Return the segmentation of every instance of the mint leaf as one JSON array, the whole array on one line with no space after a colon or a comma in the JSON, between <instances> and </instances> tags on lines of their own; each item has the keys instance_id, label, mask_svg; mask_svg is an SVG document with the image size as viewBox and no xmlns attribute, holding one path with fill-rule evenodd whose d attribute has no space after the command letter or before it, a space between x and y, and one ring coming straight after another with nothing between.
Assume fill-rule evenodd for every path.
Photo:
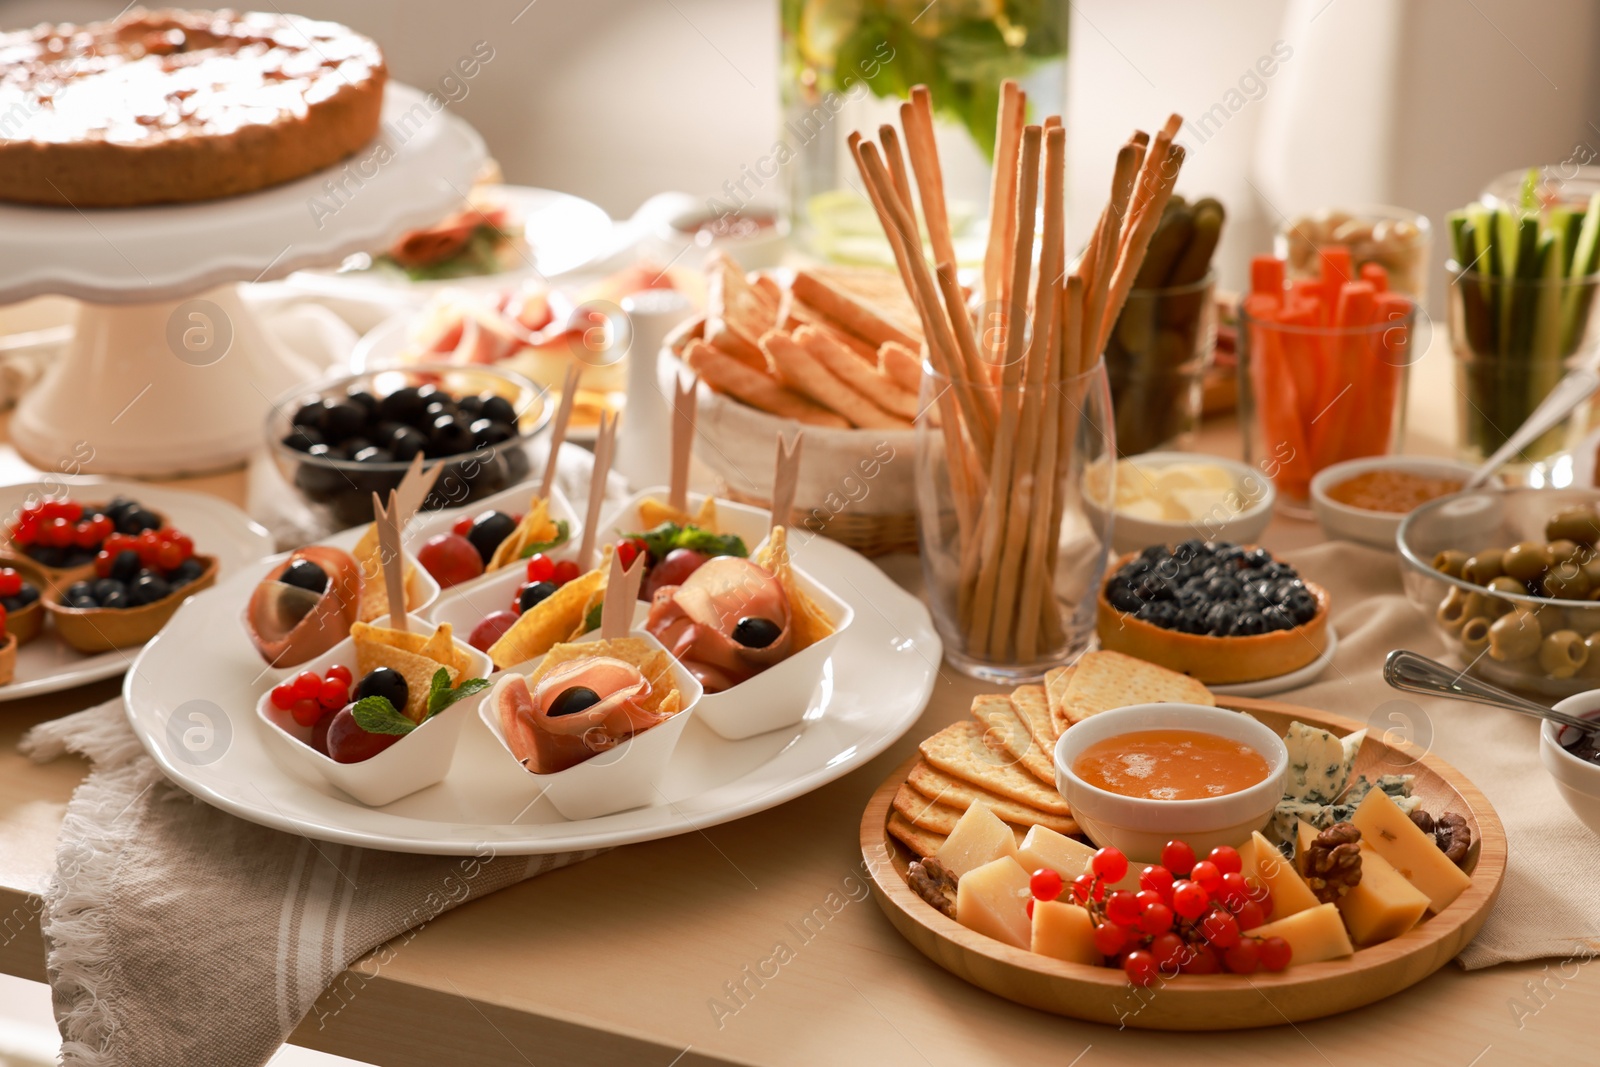
<instances>
[{"instance_id":1,"label":"mint leaf","mask_svg":"<svg viewBox=\"0 0 1600 1067\"><path fill-rule=\"evenodd\" d=\"M379 696L368 696L355 703L352 709L352 714L358 726L369 733L404 736L416 728L416 724L395 708L387 698Z\"/></svg>"},{"instance_id":2,"label":"mint leaf","mask_svg":"<svg viewBox=\"0 0 1600 1067\"><path fill-rule=\"evenodd\" d=\"M557 535L553 540L533 543L525 547L520 554L520 558L528 558L540 552L546 552L567 542L570 536L570 530L568 522L563 519L557 519L555 523L557 530Z\"/></svg>"},{"instance_id":3,"label":"mint leaf","mask_svg":"<svg viewBox=\"0 0 1600 1067\"><path fill-rule=\"evenodd\" d=\"M600 628L602 624L604 602L592 606L585 617L584 624L584 632L589 632Z\"/></svg>"},{"instance_id":4,"label":"mint leaf","mask_svg":"<svg viewBox=\"0 0 1600 1067\"><path fill-rule=\"evenodd\" d=\"M451 688L449 681L449 675L447 669L441 668L436 671L431 680L427 706L427 717L431 718L461 699L482 691L490 685L488 679L476 678L463 680L458 686Z\"/></svg>"}]
</instances>

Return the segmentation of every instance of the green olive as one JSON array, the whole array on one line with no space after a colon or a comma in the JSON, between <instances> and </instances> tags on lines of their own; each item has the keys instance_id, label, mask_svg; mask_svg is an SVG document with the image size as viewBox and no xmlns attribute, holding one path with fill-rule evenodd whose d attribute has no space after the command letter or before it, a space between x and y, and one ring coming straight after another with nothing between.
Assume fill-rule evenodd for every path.
<instances>
[{"instance_id":1,"label":"green olive","mask_svg":"<svg viewBox=\"0 0 1600 1067\"><path fill-rule=\"evenodd\" d=\"M1489 635L1489 654L1493 659L1503 662L1514 662L1529 659L1538 654L1541 645L1542 635L1538 618L1531 612L1517 610L1500 617L1491 625Z\"/></svg>"},{"instance_id":2,"label":"green olive","mask_svg":"<svg viewBox=\"0 0 1600 1067\"><path fill-rule=\"evenodd\" d=\"M1487 588L1493 592L1508 593L1515 595L1527 595L1526 585L1521 581L1506 574L1493 579L1487 584Z\"/></svg>"},{"instance_id":3,"label":"green olive","mask_svg":"<svg viewBox=\"0 0 1600 1067\"><path fill-rule=\"evenodd\" d=\"M1578 671L1578 676L1586 678L1600 678L1600 631L1588 635L1583 641L1588 654L1585 663Z\"/></svg>"},{"instance_id":4,"label":"green olive","mask_svg":"<svg viewBox=\"0 0 1600 1067\"><path fill-rule=\"evenodd\" d=\"M1548 544L1532 541L1524 541L1513 546L1504 553L1502 564L1504 573L1524 581L1530 582L1540 577L1549 567L1551 562Z\"/></svg>"},{"instance_id":5,"label":"green olive","mask_svg":"<svg viewBox=\"0 0 1600 1067\"><path fill-rule=\"evenodd\" d=\"M1589 548L1567 539L1558 539L1551 542L1548 547L1553 567L1561 563L1570 561L1580 565L1589 560L1593 554Z\"/></svg>"},{"instance_id":6,"label":"green olive","mask_svg":"<svg viewBox=\"0 0 1600 1067\"><path fill-rule=\"evenodd\" d=\"M1489 646L1491 622L1486 618L1481 616L1468 619L1460 631L1460 639L1464 652L1475 657Z\"/></svg>"},{"instance_id":7,"label":"green olive","mask_svg":"<svg viewBox=\"0 0 1600 1067\"><path fill-rule=\"evenodd\" d=\"M1449 633L1458 633L1468 617L1466 610L1468 593L1455 586L1451 586L1436 612L1436 622Z\"/></svg>"},{"instance_id":8,"label":"green olive","mask_svg":"<svg viewBox=\"0 0 1600 1067\"><path fill-rule=\"evenodd\" d=\"M1592 506L1578 505L1560 510L1546 523L1545 535L1552 540L1563 539L1591 545L1600 542L1600 515Z\"/></svg>"},{"instance_id":9,"label":"green olive","mask_svg":"<svg viewBox=\"0 0 1600 1067\"><path fill-rule=\"evenodd\" d=\"M1461 577L1463 567L1469 558L1468 554L1459 550L1447 549L1438 553L1431 562L1434 569L1451 577Z\"/></svg>"},{"instance_id":10,"label":"green olive","mask_svg":"<svg viewBox=\"0 0 1600 1067\"><path fill-rule=\"evenodd\" d=\"M1570 562L1555 564L1544 576L1541 583L1543 594L1551 598L1565 600L1582 600L1587 597L1593 586L1584 570Z\"/></svg>"},{"instance_id":11,"label":"green olive","mask_svg":"<svg viewBox=\"0 0 1600 1067\"><path fill-rule=\"evenodd\" d=\"M1544 673L1554 679L1569 679L1588 662L1589 651L1582 637L1572 630L1560 630L1544 638L1539 649L1539 664Z\"/></svg>"},{"instance_id":12,"label":"green olive","mask_svg":"<svg viewBox=\"0 0 1600 1067\"><path fill-rule=\"evenodd\" d=\"M1461 578L1478 585L1487 585L1489 581L1505 573L1503 565L1504 552L1496 549L1486 549L1471 556L1463 565Z\"/></svg>"}]
</instances>

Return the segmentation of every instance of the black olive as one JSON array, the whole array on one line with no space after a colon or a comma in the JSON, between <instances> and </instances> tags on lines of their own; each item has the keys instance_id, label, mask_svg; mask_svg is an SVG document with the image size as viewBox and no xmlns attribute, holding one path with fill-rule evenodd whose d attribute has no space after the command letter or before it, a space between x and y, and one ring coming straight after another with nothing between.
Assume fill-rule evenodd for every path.
<instances>
[{"instance_id":1,"label":"black olive","mask_svg":"<svg viewBox=\"0 0 1600 1067\"><path fill-rule=\"evenodd\" d=\"M285 584L320 594L327 590L329 582L328 574L315 563L307 559L302 558L292 561L279 580Z\"/></svg>"},{"instance_id":2,"label":"black olive","mask_svg":"<svg viewBox=\"0 0 1600 1067\"><path fill-rule=\"evenodd\" d=\"M558 587L553 581L542 581L523 585L518 594L518 612L525 612L543 601L556 592Z\"/></svg>"},{"instance_id":3,"label":"black olive","mask_svg":"<svg viewBox=\"0 0 1600 1067\"><path fill-rule=\"evenodd\" d=\"M573 686L558 694L546 710L547 717L559 717L579 713L599 703L601 698L593 689L581 686Z\"/></svg>"},{"instance_id":4,"label":"black olive","mask_svg":"<svg viewBox=\"0 0 1600 1067\"><path fill-rule=\"evenodd\" d=\"M781 627L771 620L759 617L741 618L731 634L734 641L747 648L759 649L769 647L782 633Z\"/></svg>"},{"instance_id":5,"label":"black olive","mask_svg":"<svg viewBox=\"0 0 1600 1067\"><path fill-rule=\"evenodd\" d=\"M517 421L517 413L512 403L503 396L493 395L484 398L480 413L484 418L514 426Z\"/></svg>"},{"instance_id":6,"label":"black olive","mask_svg":"<svg viewBox=\"0 0 1600 1067\"><path fill-rule=\"evenodd\" d=\"M468 540L477 550L486 566L496 549L516 528L516 522L511 516L501 512L491 511L478 515L474 520L466 536Z\"/></svg>"},{"instance_id":7,"label":"black olive","mask_svg":"<svg viewBox=\"0 0 1600 1067\"><path fill-rule=\"evenodd\" d=\"M356 402L344 401L328 406L325 413L322 428L325 438L331 441L342 441L360 432L366 424L368 411Z\"/></svg>"},{"instance_id":8,"label":"black olive","mask_svg":"<svg viewBox=\"0 0 1600 1067\"><path fill-rule=\"evenodd\" d=\"M386 698L395 709L403 714L408 702L409 688L405 678L400 672L388 667L378 667L361 678L355 689L353 702L369 697L376 696Z\"/></svg>"},{"instance_id":9,"label":"black olive","mask_svg":"<svg viewBox=\"0 0 1600 1067\"><path fill-rule=\"evenodd\" d=\"M396 390L380 399L378 406L378 417L383 420L411 424L421 416L426 403L420 397L416 388L408 387Z\"/></svg>"}]
</instances>

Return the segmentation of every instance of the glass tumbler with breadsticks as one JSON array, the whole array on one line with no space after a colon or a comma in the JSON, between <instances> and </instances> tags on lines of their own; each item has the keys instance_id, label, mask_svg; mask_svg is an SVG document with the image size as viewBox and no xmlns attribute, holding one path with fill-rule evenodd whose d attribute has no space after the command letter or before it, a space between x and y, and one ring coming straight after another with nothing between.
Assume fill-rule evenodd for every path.
<instances>
[{"instance_id":1,"label":"glass tumbler with breadsticks","mask_svg":"<svg viewBox=\"0 0 1600 1067\"><path fill-rule=\"evenodd\" d=\"M1058 117L1025 126L1023 93L1009 81L1002 86L982 331L975 324L956 272L926 89L917 87L901 113L902 131L882 126L879 141L850 138L861 176L922 322L926 356L917 426L916 474L919 538L927 596L950 663L972 676L1003 682L1030 681L1085 650L1094 630L1097 593L1107 560L1112 519L1103 511L1096 519L1083 507L1083 469L1116 453L1110 396L1101 353L1137 274L1185 156L1173 140L1182 120L1173 115L1155 138L1138 132L1119 151L1110 199L1087 251L1069 271L1064 242L1065 136ZM930 264L919 236L918 203L934 259Z\"/></svg>"},{"instance_id":2,"label":"glass tumbler with breadsticks","mask_svg":"<svg viewBox=\"0 0 1600 1067\"><path fill-rule=\"evenodd\" d=\"M1242 300L1240 314L1240 415L1245 429L1245 459L1274 480L1282 512L1309 516L1310 479L1320 470L1343 460L1389 454L1402 439L1408 365L1421 353L1414 343L1416 304L1409 296L1389 290L1385 269L1372 263L1355 270L1347 248L1331 245L1320 250L1321 267L1316 277L1286 280L1284 260L1262 255L1252 261L1250 293Z\"/></svg>"}]
</instances>

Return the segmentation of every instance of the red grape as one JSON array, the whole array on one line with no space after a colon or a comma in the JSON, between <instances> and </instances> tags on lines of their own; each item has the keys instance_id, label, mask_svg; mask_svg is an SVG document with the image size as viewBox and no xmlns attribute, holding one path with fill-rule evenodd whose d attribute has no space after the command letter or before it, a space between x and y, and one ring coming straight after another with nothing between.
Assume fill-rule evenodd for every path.
<instances>
[{"instance_id":1,"label":"red grape","mask_svg":"<svg viewBox=\"0 0 1600 1067\"><path fill-rule=\"evenodd\" d=\"M453 533L437 535L429 539L417 552L417 561L437 581L442 589L461 584L479 576L484 572L484 562L478 551L467 538Z\"/></svg>"},{"instance_id":2,"label":"red grape","mask_svg":"<svg viewBox=\"0 0 1600 1067\"><path fill-rule=\"evenodd\" d=\"M1105 902L1106 914L1111 921L1123 925L1132 925L1137 922L1141 909L1134 893L1126 891L1118 891L1110 894Z\"/></svg>"},{"instance_id":3,"label":"red grape","mask_svg":"<svg viewBox=\"0 0 1600 1067\"><path fill-rule=\"evenodd\" d=\"M1154 903L1144 908L1140 915L1138 924L1140 929L1149 934L1161 934L1171 929L1174 919L1172 909L1163 903Z\"/></svg>"},{"instance_id":4,"label":"red grape","mask_svg":"<svg viewBox=\"0 0 1600 1067\"><path fill-rule=\"evenodd\" d=\"M335 713L327 731L328 755L337 762L346 763L361 762L378 754L400 740L403 735L370 733L360 727L353 718L352 705L348 705Z\"/></svg>"},{"instance_id":5,"label":"red grape","mask_svg":"<svg viewBox=\"0 0 1600 1067\"><path fill-rule=\"evenodd\" d=\"M1059 873L1049 868L1041 868L1033 872L1030 879L1030 889L1033 897L1040 900L1053 901L1059 898L1063 889L1063 881Z\"/></svg>"},{"instance_id":6,"label":"red grape","mask_svg":"<svg viewBox=\"0 0 1600 1067\"><path fill-rule=\"evenodd\" d=\"M1210 904L1210 896L1202 886L1190 880L1183 880L1174 884L1172 899L1173 910L1180 916L1189 920L1195 920L1206 911Z\"/></svg>"},{"instance_id":7,"label":"red grape","mask_svg":"<svg viewBox=\"0 0 1600 1067\"><path fill-rule=\"evenodd\" d=\"M1096 949L1104 956L1112 956L1121 951L1129 941L1129 934L1123 925L1113 922L1109 922L1096 925L1092 936Z\"/></svg>"},{"instance_id":8,"label":"red grape","mask_svg":"<svg viewBox=\"0 0 1600 1067\"><path fill-rule=\"evenodd\" d=\"M328 756L328 736L331 725L337 714L337 710L324 710L323 714L313 729L310 743L312 748L324 756Z\"/></svg>"},{"instance_id":9,"label":"red grape","mask_svg":"<svg viewBox=\"0 0 1600 1067\"><path fill-rule=\"evenodd\" d=\"M1261 938L1258 948L1259 961L1263 969L1274 972L1281 971L1291 962L1292 948L1286 940L1280 937Z\"/></svg>"},{"instance_id":10,"label":"red grape","mask_svg":"<svg viewBox=\"0 0 1600 1067\"><path fill-rule=\"evenodd\" d=\"M1224 950L1233 946L1241 938L1237 920L1226 911L1212 910L1200 922L1201 933L1214 947Z\"/></svg>"},{"instance_id":11,"label":"red grape","mask_svg":"<svg viewBox=\"0 0 1600 1067\"><path fill-rule=\"evenodd\" d=\"M1128 868L1127 858L1120 850L1108 846L1097 851L1091 862L1091 868L1094 874L1108 882L1117 882L1126 876Z\"/></svg>"},{"instance_id":12,"label":"red grape","mask_svg":"<svg viewBox=\"0 0 1600 1067\"><path fill-rule=\"evenodd\" d=\"M468 639L469 644L480 651L487 652L515 623L519 617L516 612L503 610L490 613L474 627Z\"/></svg>"},{"instance_id":13,"label":"red grape","mask_svg":"<svg viewBox=\"0 0 1600 1067\"><path fill-rule=\"evenodd\" d=\"M1255 939L1246 938L1240 940L1224 952L1223 960L1229 971L1236 974L1250 974L1255 972L1259 966L1258 943Z\"/></svg>"},{"instance_id":14,"label":"red grape","mask_svg":"<svg viewBox=\"0 0 1600 1067\"><path fill-rule=\"evenodd\" d=\"M1174 880L1170 871L1161 866L1146 866L1141 873L1139 880L1140 889L1157 893L1165 900L1170 902L1170 898L1173 888Z\"/></svg>"},{"instance_id":15,"label":"red grape","mask_svg":"<svg viewBox=\"0 0 1600 1067\"><path fill-rule=\"evenodd\" d=\"M641 599L651 600L657 590L663 587L680 585L704 563L711 557L689 548L678 548L667 554L665 558L652 567L645 579L641 593Z\"/></svg>"},{"instance_id":16,"label":"red grape","mask_svg":"<svg viewBox=\"0 0 1600 1067\"><path fill-rule=\"evenodd\" d=\"M1210 893L1214 896L1220 893L1222 886L1222 874L1214 864L1207 860L1203 860L1194 864L1190 874L1192 880L1199 883Z\"/></svg>"},{"instance_id":17,"label":"red grape","mask_svg":"<svg viewBox=\"0 0 1600 1067\"><path fill-rule=\"evenodd\" d=\"M1143 950L1133 950L1123 960L1123 969L1131 984L1136 986L1147 987L1153 984L1159 976L1159 969L1154 957L1150 952Z\"/></svg>"},{"instance_id":18,"label":"red grape","mask_svg":"<svg viewBox=\"0 0 1600 1067\"><path fill-rule=\"evenodd\" d=\"M1195 853L1187 843L1179 840L1168 841L1163 848L1161 855L1162 864L1175 876L1184 877L1189 876L1195 863Z\"/></svg>"},{"instance_id":19,"label":"red grape","mask_svg":"<svg viewBox=\"0 0 1600 1067\"><path fill-rule=\"evenodd\" d=\"M1220 846L1211 850L1207 858L1225 875L1231 873L1238 873L1242 871L1242 860L1237 850L1230 846Z\"/></svg>"}]
</instances>

